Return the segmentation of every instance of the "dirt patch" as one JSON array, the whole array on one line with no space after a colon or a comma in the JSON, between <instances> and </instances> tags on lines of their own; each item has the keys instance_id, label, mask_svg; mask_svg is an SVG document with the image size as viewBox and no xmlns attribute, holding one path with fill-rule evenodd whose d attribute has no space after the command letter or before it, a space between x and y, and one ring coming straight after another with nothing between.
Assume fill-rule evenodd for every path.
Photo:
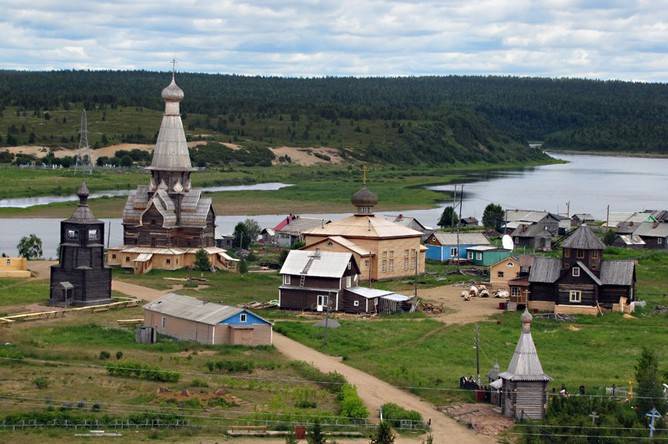
<instances>
[{"instance_id":1,"label":"dirt patch","mask_svg":"<svg viewBox=\"0 0 668 444\"><path fill-rule=\"evenodd\" d=\"M57 261L51 260L35 260L28 262L28 268L33 274L37 279L48 279L50 276L50 266L57 264Z\"/></svg>"},{"instance_id":2,"label":"dirt patch","mask_svg":"<svg viewBox=\"0 0 668 444\"><path fill-rule=\"evenodd\" d=\"M478 433L488 436L497 436L512 427L514 423L511 418L501 415L499 408L489 404L466 403L464 404L456 404L440 409L447 415L461 423L466 425Z\"/></svg>"},{"instance_id":3,"label":"dirt patch","mask_svg":"<svg viewBox=\"0 0 668 444\"><path fill-rule=\"evenodd\" d=\"M468 288L470 285L448 285L421 290L419 292L419 297L426 301L437 305L442 303L447 310L443 313L432 316L432 318L448 324L463 324L472 323L485 320L491 316L500 312L498 305L504 299L475 297L469 301L465 301L461 296L462 291Z\"/></svg>"},{"instance_id":4,"label":"dirt patch","mask_svg":"<svg viewBox=\"0 0 668 444\"><path fill-rule=\"evenodd\" d=\"M278 164L280 163L278 157L284 156L286 155L290 157L292 163L303 166L310 166L318 164L339 164L343 162L343 159L340 155L338 149L331 147L299 147L279 146L281 147L270 148L276 157L273 163Z\"/></svg>"},{"instance_id":5,"label":"dirt patch","mask_svg":"<svg viewBox=\"0 0 668 444\"><path fill-rule=\"evenodd\" d=\"M568 330L573 331L580 331L581 329L582 328L572 325L568 325L567 328Z\"/></svg>"}]
</instances>

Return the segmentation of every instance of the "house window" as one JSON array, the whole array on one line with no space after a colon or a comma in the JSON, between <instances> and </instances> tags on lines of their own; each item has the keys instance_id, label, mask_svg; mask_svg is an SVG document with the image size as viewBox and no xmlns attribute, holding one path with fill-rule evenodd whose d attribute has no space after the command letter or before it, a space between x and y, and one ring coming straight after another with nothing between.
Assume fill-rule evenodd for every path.
<instances>
[{"instance_id":1,"label":"house window","mask_svg":"<svg viewBox=\"0 0 668 444\"><path fill-rule=\"evenodd\" d=\"M353 263L349 262L347 267L349 271L350 269L351 271L352 265L352 264Z\"/></svg>"},{"instance_id":2,"label":"house window","mask_svg":"<svg viewBox=\"0 0 668 444\"><path fill-rule=\"evenodd\" d=\"M509 262L505 265L509 268L513 268L514 267L514 263L513 262Z\"/></svg>"},{"instance_id":3,"label":"house window","mask_svg":"<svg viewBox=\"0 0 668 444\"><path fill-rule=\"evenodd\" d=\"M575 277L579 277L580 275L580 267L573 267L572 270L572 276Z\"/></svg>"},{"instance_id":4,"label":"house window","mask_svg":"<svg viewBox=\"0 0 668 444\"><path fill-rule=\"evenodd\" d=\"M112 259L116 259L117 255L116 257L116 254L113 254L111 255Z\"/></svg>"},{"instance_id":5,"label":"house window","mask_svg":"<svg viewBox=\"0 0 668 444\"><path fill-rule=\"evenodd\" d=\"M458 255L458 248L456 247L451 247L450 250L450 256L453 257L457 257Z\"/></svg>"},{"instance_id":6,"label":"house window","mask_svg":"<svg viewBox=\"0 0 668 444\"><path fill-rule=\"evenodd\" d=\"M663 238L657 238L657 245L662 245L664 240Z\"/></svg>"},{"instance_id":7,"label":"house window","mask_svg":"<svg viewBox=\"0 0 668 444\"><path fill-rule=\"evenodd\" d=\"M382 261L382 272L386 272L387 270L387 261L388 260L384 259Z\"/></svg>"},{"instance_id":8,"label":"house window","mask_svg":"<svg viewBox=\"0 0 668 444\"><path fill-rule=\"evenodd\" d=\"M94 229L89 229L88 232L88 239L91 240L98 240L98 230Z\"/></svg>"},{"instance_id":9,"label":"house window","mask_svg":"<svg viewBox=\"0 0 668 444\"><path fill-rule=\"evenodd\" d=\"M165 261L167 265L171 264L171 260L170 259L166 259Z\"/></svg>"},{"instance_id":10,"label":"house window","mask_svg":"<svg viewBox=\"0 0 668 444\"><path fill-rule=\"evenodd\" d=\"M125 257L125 262L129 262L130 261L130 257L128 256Z\"/></svg>"},{"instance_id":11,"label":"house window","mask_svg":"<svg viewBox=\"0 0 668 444\"><path fill-rule=\"evenodd\" d=\"M345 284L346 288L351 287L351 285L352 281L351 276L346 276Z\"/></svg>"},{"instance_id":12,"label":"house window","mask_svg":"<svg viewBox=\"0 0 668 444\"><path fill-rule=\"evenodd\" d=\"M599 254L598 250L593 250L592 253L592 258L598 258Z\"/></svg>"},{"instance_id":13,"label":"house window","mask_svg":"<svg viewBox=\"0 0 668 444\"><path fill-rule=\"evenodd\" d=\"M392 272L394 271L394 259L389 259L389 271Z\"/></svg>"},{"instance_id":14,"label":"house window","mask_svg":"<svg viewBox=\"0 0 668 444\"><path fill-rule=\"evenodd\" d=\"M247 314L245 313L241 313L240 316L240 322L245 323L247 322Z\"/></svg>"},{"instance_id":15,"label":"house window","mask_svg":"<svg viewBox=\"0 0 668 444\"><path fill-rule=\"evenodd\" d=\"M364 262L364 264L365 268L369 268L369 261L367 258Z\"/></svg>"},{"instance_id":16,"label":"house window","mask_svg":"<svg viewBox=\"0 0 668 444\"><path fill-rule=\"evenodd\" d=\"M408 257L405 257L404 259L403 266L403 270L406 271L408 270L409 261Z\"/></svg>"},{"instance_id":17,"label":"house window","mask_svg":"<svg viewBox=\"0 0 668 444\"><path fill-rule=\"evenodd\" d=\"M287 275L283 275L283 284L286 285L291 285L291 276L286 274Z\"/></svg>"},{"instance_id":18,"label":"house window","mask_svg":"<svg viewBox=\"0 0 668 444\"><path fill-rule=\"evenodd\" d=\"M515 297L519 297L520 295L520 288L518 287L511 287L511 296Z\"/></svg>"},{"instance_id":19,"label":"house window","mask_svg":"<svg viewBox=\"0 0 668 444\"><path fill-rule=\"evenodd\" d=\"M470 260L474 259L474 252L470 251L468 251L467 254L467 259Z\"/></svg>"},{"instance_id":20,"label":"house window","mask_svg":"<svg viewBox=\"0 0 668 444\"><path fill-rule=\"evenodd\" d=\"M478 260L482 260L483 256L484 255L480 252L476 253L476 259Z\"/></svg>"},{"instance_id":21,"label":"house window","mask_svg":"<svg viewBox=\"0 0 668 444\"><path fill-rule=\"evenodd\" d=\"M583 250L577 250L577 258L579 259L583 259L585 256L585 251Z\"/></svg>"},{"instance_id":22,"label":"house window","mask_svg":"<svg viewBox=\"0 0 668 444\"><path fill-rule=\"evenodd\" d=\"M568 258L569 256L570 258L570 249L564 249L564 254L563 252L564 257Z\"/></svg>"},{"instance_id":23,"label":"house window","mask_svg":"<svg viewBox=\"0 0 668 444\"><path fill-rule=\"evenodd\" d=\"M394 257L394 252L392 249L389 253L389 257L392 258Z\"/></svg>"},{"instance_id":24,"label":"house window","mask_svg":"<svg viewBox=\"0 0 668 444\"><path fill-rule=\"evenodd\" d=\"M324 306L328 305L328 295L317 295L317 305L320 306Z\"/></svg>"},{"instance_id":25,"label":"house window","mask_svg":"<svg viewBox=\"0 0 668 444\"><path fill-rule=\"evenodd\" d=\"M163 315L163 317L161 317L161 327L164 328L165 328L166 324L166 319Z\"/></svg>"},{"instance_id":26,"label":"house window","mask_svg":"<svg viewBox=\"0 0 668 444\"><path fill-rule=\"evenodd\" d=\"M6 259L6 264L7 266L11 265L11 259Z\"/></svg>"},{"instance_id":27,"label":"house window","mask_svg":"<svg viewBox=\"0 0 668 444\"><path fill-rule=\"evenodd\" d=\"M78 238L78 233L77 231L72 229L68 229L66 235L68 240L77 240Z\"/></svg>"},{"instance_id":28,"label":"house window","mask_svg":"<svg viewBox=\"0 0 668 444\"><path fill-rule=\"evenodd\" d=\"M497 278L504 278L504 272L502 271L498 271L497 274Z\"/></svg>"},{"instance_id":29,"label":"house window","mask_svg":"<svg viewBox=\"0 0 668 444\"><path fill-rule=\"evenodd\" d=\"M574 303L579 303L581 302L582 292L579 290L570 290L569 293L569 302Z\"/></svg>"},{"instance_id":30,"label":"house window","mask_svg":"<svg viewBox=\"0 0 668 444\"><path fill-rule=\"evenodd\" d=\"M360 301L356 300L353 302L353 306L355 307L359 307L359 302Z\"/></svg>"}]
</instances>

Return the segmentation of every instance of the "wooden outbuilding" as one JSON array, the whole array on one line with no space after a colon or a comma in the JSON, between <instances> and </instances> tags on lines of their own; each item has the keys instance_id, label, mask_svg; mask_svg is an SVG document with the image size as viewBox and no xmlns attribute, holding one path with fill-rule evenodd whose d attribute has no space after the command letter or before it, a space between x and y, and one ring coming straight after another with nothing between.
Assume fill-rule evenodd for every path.
<instances>
[{"instance_id":1,"label":"wooden outbuilding","mask_svg":"<svg viewBox=\"0 0 668 444\"><path fill-rule=\"evenodd\" d=\"M158 333L178 339L198 342L203 344L218 345L243 345L248 346L271 345L273 332L272 323L246 309L218 304L199 300L191 297L170 293L161 298L144 305L144 326L154 328Z\"/></svg>"},{"instance_id":2,"label":"wooden outbuilding","mask_svg":"<svg viewBox=\"0 0 668 444\"><path fill-rule=\"evenodd\" d=\"M501 406L503 414L516 420L523 420L527 419L540 420L545 417L547 406L547 385L551 379L543 370L531 333L532 316L526 309L521 317L522 328L520 337L507 370L499 375L502 382L501 388L502 398Z\"/></svg>"}]
</instances>

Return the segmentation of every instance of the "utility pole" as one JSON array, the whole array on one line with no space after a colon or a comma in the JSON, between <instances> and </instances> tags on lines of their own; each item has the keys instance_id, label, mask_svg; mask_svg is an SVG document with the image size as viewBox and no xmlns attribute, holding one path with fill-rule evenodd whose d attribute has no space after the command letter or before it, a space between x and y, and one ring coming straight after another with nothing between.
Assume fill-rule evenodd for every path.
<instances>
[{"instance_id":1,"label":"utility pole","mask_svg":"<svg viewBox=\"0 0 668 444\"><path fill-rule=\"evenodd\" d=\"M607 205L606 210L606 227L609 228L609 223L610 209L610 205Z\"/></svg>"},{"instance_id":2,"label":"utility pole","mask_svg":"<svg viewBox=\"0 0 668 444\"><path fill-rule=\"evenodd\" d=\"M419 250L420 249L416 250L415 261L415 265L414 286L414 297L417 298L418 292L417 285L419 266Z\"/></svg>"},{"instance_id":3,"label":"utility pole","mask_svg":"<svg viewBox=\"0 0 668 444\"><path fill-rule=\"evenodd\" d=\"M456 263L459 268L460 260L460 228L462 213L463 195L463 191L464 185L462 184L460 189L459 210L457 223L456 228L457 252Z\"/></svg>"},{"instance_id":4,"label":"utility pole","mask_svg":"<svg viewBox=\"0 0 668 444\"><path fill-rule=\"evenodd\" d=\"M479 324L475 324L475 339L474 341L476 353L476 381L479 386L480 384L480 333Z\"/></svg>"},{"instance_id":5,"label":"utility pole","mask_svg":"<svg viewBox=\"0 0 668 444\"><path fill-rule=\"evenodd\" d=\"M655 428L655 420L661 418L661 413L656 410L655 406L650 412L645 415L646 417L650 418L649 431L650 429L649 438L652 439L654 434Z\"/></svg>"},{"instance_id":6,"label":"utility pole","mask_svg":"<svg viewBox=\"0 0 668 444\"><path fill-rule=\"evenodd\" d=\"M567 201L566 204L567 212L566 216L570 218L570 201Z\"/></svg>"}]
</instances>

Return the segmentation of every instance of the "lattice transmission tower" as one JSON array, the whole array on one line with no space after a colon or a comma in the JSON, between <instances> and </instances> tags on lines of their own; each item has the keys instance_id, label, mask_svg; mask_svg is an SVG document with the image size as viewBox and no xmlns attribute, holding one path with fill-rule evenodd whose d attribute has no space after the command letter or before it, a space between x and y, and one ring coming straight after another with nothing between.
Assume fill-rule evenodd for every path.
<instances>
[{"instance_id":1,"label":"lattice transmission tower","mask_svg":"<svg viewBox=\"0 0 668 444\"><path fill-rule=\"evenodd\" d=\"M80 138L76 158L76 168L90 174L93 168L92 161L92 151L89 145L88 138L88 133L87 116L85 108L81 112L80 131Z\"/></svg>"}]
</instances>

